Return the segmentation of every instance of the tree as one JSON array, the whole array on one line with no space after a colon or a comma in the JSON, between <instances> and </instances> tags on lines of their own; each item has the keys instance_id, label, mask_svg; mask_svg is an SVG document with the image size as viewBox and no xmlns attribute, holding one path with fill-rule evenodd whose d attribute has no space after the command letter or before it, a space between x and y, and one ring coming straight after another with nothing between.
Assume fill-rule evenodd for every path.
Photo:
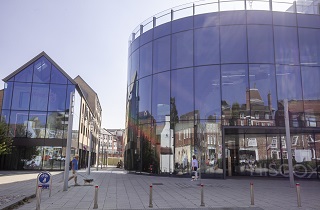
<instances>
[{"instance_id":1,"label":"tree","mask_svg":"<svg viewBox=\"0 0 320 210\"><path fill-rule=\"evenodd\" d=\"M0 122L0 155L7 154L9 154L11 152L12 138L7 135L8 133L8 127L6 123L2 122Z\"/></svg>"}]
</instances>

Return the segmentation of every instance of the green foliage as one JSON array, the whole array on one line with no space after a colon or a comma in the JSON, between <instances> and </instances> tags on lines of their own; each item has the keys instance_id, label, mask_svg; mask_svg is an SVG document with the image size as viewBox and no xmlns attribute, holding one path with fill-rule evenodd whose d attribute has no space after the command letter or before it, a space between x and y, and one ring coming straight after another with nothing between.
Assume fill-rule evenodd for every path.
<instances>
[{"instance_id":1,"label":"green foliage","mask_svg":"<svg viewBox=\"0 0 320 210\"><path fill-rule=\"evenodd\" d=\"M9 154L11 152L12 138L7 135L8 133L8 126L4 122L0 122L0 155L7 154Z\"/></svg>"}]
</instances>

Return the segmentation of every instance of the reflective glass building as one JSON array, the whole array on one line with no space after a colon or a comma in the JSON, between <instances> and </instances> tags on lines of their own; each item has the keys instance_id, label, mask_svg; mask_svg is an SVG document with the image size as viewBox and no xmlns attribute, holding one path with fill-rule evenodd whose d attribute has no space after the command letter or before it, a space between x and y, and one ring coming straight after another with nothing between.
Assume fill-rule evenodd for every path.
<instances>
[{"instance_id":1,"label":"reflective glass building","mask_svg":"<svg viewBox=\"0 0 320 210\"><path fill-rule=\"evenodd\" d=\"M255 176L288 177L288 160L284 113L284 99L288 100L291 148L295 177L319 179L320 151L320 26L319 1L282 2L278 1L201 1L191 4L187 4L158 14L144 22L134 30L129 42L125 155L125 168L129 170L159 174L166 173L181 175L190 175L191 155L196 155L200 163L201 176L220 177L246 175Z\"/></svg>"},{"instance_id":2,"label":"reflective glass building","mask_svg":"<svg viewBox=\"0 0 320 210\"><path fill-rule=\"evenodd\" d=\"M5 86L3 92L3 96L1 114L1 121L5 122L9 127L8 135L13 139L12 153L0 155L0 170L7 170L20 169L35 170L60 170L65 168L66 147L68 132L72 129L71 158L75 153L80 155L79 163L81 168L86 167L88 159L89 131L88 122L95 117L97 118L93 131L92 156L91 160L92 164L96 162L95 153L98 142L96 135L100 129L101 115L101 109L97 99L100 110L98 114L88 105L91 96L88 91L84 88L83 81L79 76L74 80L54 62L46 53L42 52L14 72L3 79ZM69 118L70 98L72 92L74 95L73 113L77 113L73 118L72 128L70 125Z\"/></svg>"}]
</instances>

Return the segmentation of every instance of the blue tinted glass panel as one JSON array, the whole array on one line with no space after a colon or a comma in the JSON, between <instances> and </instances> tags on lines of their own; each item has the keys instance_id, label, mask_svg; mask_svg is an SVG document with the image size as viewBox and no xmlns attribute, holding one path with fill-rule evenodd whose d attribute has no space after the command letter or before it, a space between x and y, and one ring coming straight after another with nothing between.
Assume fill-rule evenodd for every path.
<instances>
[{"instance_id":1,"label":"blue tinted glass panel","mask_svg":"<svg viewBox=\"0 0 320 210\"><path fill-rule=\"evenodd\" d=\"M221 110L220 77L220 66L216 65L217 66L211 66L199 67L195 68L194 73L195 77L194 82L195 80L195 111L199 113L199 118L208 120L213 119L221 119Z\"/></svg>"},{"instance_id":2,"label":"blue tinted glass panel","mask_svg":"<svg viewBox=\"0 0 320 210\"><path fill-rule=\"evenodd\" d=\"M274 58L273 39L273 35L272 26L256 25L254 26L248 26L247 31L248 29L248 48L249 62L252 63L274 63Z\"/></svg>"},{"instance_id":3,"label":"blue tinted glass panel","mask_svg":"<svg viewBox=\"0 0 320 210\"><path fill-rule=\"evenodd\" d=\"M47 112L40 112L30 111L29 116L28 126L27 129L30 134L31 134L30 137L33 138L45 138L45 134L46 130L45 131L46 125Z\"/></svg>"},{"instance_id":4,"label":"blue tinted glass panel","mask_svg":"<svg viewBox=\"0 0 320 210\"><path fill-rule=\"evenodd\" d=\"M9 135L13 137L26 137L31 138L32 134L27 128L28 124L30 124L32 123L28 121L28 111L11 111L9 127Z\"/></svg>"},{"instance_id":5,"label":"blue tinted glass panel","mask_svg":"<svg viewBox=\"0 0 320 210\"><path fill-rule=\"evenodd\" d=\"M153 52L153 73L157 73L162 71L169 70L170 68L170 36L166 36L166 37L161 38L154 41Z\"/></svg>"},{"instance_id":6,"label":"blue tinted glass panel","mask_svg":"<svg viewBox=\"0 0 320 210\"><path fill-rule=\"evenodd\" d=\"M133 52L137 49L139 48L140 44L140 37L138 37L133 41L131 47L132 45L132 52Z\"/></svg>"},{"instance_id":7,"label":"blue tinted glass panel","mask_svg":"<svg viewBox=\"0 0 320 210\"><path fill-rule=\"evenodd\" d=\"M247 9L247 24L272 24L272 12L268 11L248 11Z\"/></svg>"},{"instance_id":8,"label":"blue tinted glass panel","mask_svg":"<svg viewBox=\"0 0 320 210\"><path fill-rule=\"evenodd\" d=\"M193 28L193 17L191 16L192 17L188 17L176 20L172 22L172 33L181 32L179 31L189 30Z\"/></svg>"},{"instance_id":9,"label":"blue tinted glass panel","mask_svg":"<svg viewBox=\"0 0 320 210\"><path fill-rule=\"evenodd\" d=\"M249 75L250 89L247 93L250 98L250 102L251 114L252 119L270 120L274 119L274 111L277 110L277 97L276 82L275 69L274 65L262 64L254 64L249 66ZM266 127L269 122L269 126L273 125L273 121L265 121Z\"/></svg>"},{"instance_id":10,"label":"blue tinted glass panel","mask_svg":"<svg viewBox=\"0 0 320 210\"><path fill-rule=\"evenodd\" d=\"M220 29L221 51L221 63L247 63L247 46L246 27L244 26L222 26Z\"/></svg>"},{"instance_id":11,"label":"blue tinted glass panel","mask_svg":"<svg viewBox=\"0 0 320 210\"><path fill-rule=\"evenodd\" d=\"M141 46L151 41L152 41L153 37L153 29L151 29L141 35L140 38L140 46Z\"/></svg>"},{"instance_id":12,"label":"blue tinted glass panel","mask_svg":"<svg viewBox=\"0 0 320 210\"><path fill-rule=\"evenodd\" d=\"M144 121L146 119L150 117L151 111L151 81L152 77L150 76L139 80L139 111L140 115L139 116L140 120Z\"/></svg>"},{"instance_id":13,"label":"blue tinted glass panel","mask_svg":"<svg viewBox=\"0 0 320 210\"><path fill-rule=\"evenodd\" d=\"M220 57L219 36L219 28L217 27L208 27L210 28L206 28L196 29L194 32L194 59L195 65L217 64L220 63Z\"/></svg>"},{"instance_id":14,"label":"blue tinted glass panel","mask_svg":"<svg viewBox=\"0 0 320 210\"><path fill-rule=\"evenodd\" d=\"M165 72L159 74L153 75L152 90L152 115L156 122L165 121L165 116L170 116L170 72Z\"/></svg>"},{"instance_id":15,"label":"blue tinted glass panel","mask_svg":"<svg viewBox=\"0 0 320 210\"><path fill-rule=\"evenodd\" d=\"M132 45L133 44L129 43L128 52L128 58L131 54L132 52L131 48L132 50Z\"/></svg>"},{"instance_id":16,"label":"blue tinted glass panel","mask_svg":"<svg viewBox=\"0 0 320 210\"><path fill-rule=\"evenodd\" d=\"M62 84L67 84L68 82L67 78L53 65L52 66L51 79L51 83Z\"/></svg>"},{"instance_id":17,"label":"blue tinted glass panel","mask_svg":"<svg viewBox=\"0 0 320 210\"><path fill-rule=\"evenodd\" d=\"M33 83L32 88L31 98L30 105L30 110L34 110L45 111L47 110L48 98L49 88L49 84L39 84Z\"/></svg>"},{"instance_id":18,"label":"blue tinted glass panel","mask_svg":"<svg viewBox=\"0 0 320 210\"><path fill-rule=\"evenodd\" d=\"M222 111L222 118L229 119L229 125L238 125L236 119L240 118L241 114L244 114L244 117L248 115L247 111L248 111L246 102L247 87L249 86L248 81L248 66L243 64L236 64L232 65L221 65L221 77L222 99L221 103Z\"/></svg>"},{"instance_id":19,"label":"blue tinted glass panel","mask_svg":"<svg viewBox=\"0 0 320 210\"><path fill-rule=\"evenodd\" d=\"M152 73L152 43L148 43L140 48L140 65L139 78L145 77L145 76L153 74Z\"/></svg>"},{"instance_id":20,"label":"blue tinted glass panel","mask_svg":"<svg viewBox=\"0 0 320 210\"><path fill-rule=\"evenodd\" d=\"M300 60L301 64L306 65L320 65L320 38L319 40L320 34L320 29L299 28L299 36L300 56Z\"/></svg>"},{"instance_id":21,"label":"blue tinted glass panel","mask_svg":"<svg viewBox=\"0 0 320 210\"><path fill-rule=\"evenodd\" d=\"M297 14L298 24L299 27L305 27L316 28L320 28L320 16L318 15L309 15L301 14Z\"/></svg>"},{"instance_id":22,"label":"blue tinted glass panel","mask_svg":"<svg viewBox=\"0 0 320 210\"><path fill-rule=\"evenodd\" d=\"M11 82L7 82L6 84L5 82L4 94L2 104L2 109L10 109L11 107L12 96L13 88L13 84L15 83ZM0 103L1 105L1 101Z\"/></svg>"},{"instance_id":23,"label":"blue tinted glass panel","mask_svg":"<svg viewBox=\"0 0 320 210\"><path fill-rule=\"evenodd\" d=\"M301 67L302 81L303 92L304 104L304 112L305 114L306 126L311 127L319 127L320 125L319 123L320 119L320 109L319 111L320 103L320 67Z\"/></svg>"},{"instance_id":24,"label":"blue tinted glass panel","mask_svg":"<svg viewBox=\"0 0 320 210\"><path fill-rule=\"evenodd\" d=\"M275 53L276 63L279 64L299 64L299 55L298 46L297 29L292 27L281 27L275 26L274 29L274 33Z\"/></svg>"},{"instance_id":25,"label":"blue tinted glass panel","mask_svg":"<svg viewBox=\"0 0 320 210\"><path fill-rule=\"evenodd\" d=\"M243 24L246 24L246 15L245 11L228 11L224 12L220 12L220 24L223 25Z\"/></svg>"},{"instance_id":26,"label":"blue tinted glass panel","mask_svg":"<svg viewBox=\"0 0 320 210\"><path fill-rule=\"evenodd\" d=\"M16 82L14 85L14 87L12 99L12 109L15 110L29 110L30 97L31 93L31 83L20 83Z\"/></svg>"},{"instance_id":27,"label":"blue tinted glass panel","mask_svg":"<svg viewBox=\"0 0 320 210\"><path fill-rule=\"evenodd\" d=\"M48 110L51 111L65 111L66 109L66 100L67 96L66 95L67 89L67 85L57 85L51 84L53 85L50 85L49 99Z\"/></svg>"},{"instance_id":28,"label":"blue tinted glass panel","mask_svg":"<svg viewBox=\"0 0 320 210\"><path fill-rule=\"evenodd\" d=\"M171 32L171 22L167 23L166 23L162 25L158 26L154 28L154 39L156 39L163 36L169 35Z\"/></svg>"},{"instance_id":29,"label":"blue tinted glass panel","mask_svg":"<svg viewBox=\"0 0 320 210\"><path fill-rule=\"evenodd\" d=\"M186 68L188 69L184 69L173 71L172 70L171 77L171 109L173 113L172 115L171 113L171 118L174 118L170 121L183 120L190 120L194 119L194 97L193 78L193 69L191 68ZM175 118L175 114L177 117L179 118Z\"/></svg>"},{"instance_id":30,"label":"blue tinted glass panel","mask_svg":"<svg viewBox=\"0 0 320 210\"><path fill-rule=\"evenodd\" d=\"M301 68L302 82L303 92L303 96L304 100L320 100L320 67L310 67L302 66Z\"/></svg>"},{"instance_id":31,"label":"blue tinted glass panel","mask_svg":"<svg viewBox=\"0 0 320 210\"><path fill-rule=\"evenodd\" d=\"M8 124L9 124L10 114L10 110L8 110L2 109L0 121L3 122L7 123Z\"/></svg>"},{"instance_id":32,"label":"blue tinted glass panel","mask_svg":"<svg viewBox=\"0 0 320 210\"><path fill-rule=\"evenodd\" d=\"M66 98L66 110L69 111L70 105L70 99L71 93L72 91L75 95L75 86L73 85L68 85L67 89Z\"/></svg>"},{"instance_id":33,"label":"blue tinted glass panel","mask_svg":"<svg viewBox=\"0 0 320 210\"><path fill-rule=\"evenodd\" d=\"M24 82L32 82L33 68L33 64L30 65L16 75L15 76L15 81Z\"/></svg>"},{"instance_id":34,"label":"blue tinted glass panel","mask_svg":"<svg viewBox=\"0 0 320 210\"><path fill-rule=\"evenodd\" d=\"M131 80L139 71L139 57L140 51L139 49L135 51L135 53L134 51L132 55L131 66L131 70L130 74L131 76ZM132 80L131 82L133 82Z\"/></svg>"},{"instance_id":35,"label":"blue tinted glass panel","mask_svg":"<svg viewBox=\"0 0 320 210\"><path fill-rule=\"evenodd\" d=\"M34 62L34 67L33 82L42 83L48 83L50 82L51 68L51 64L44 56Z\"/></svg>"},{"instance_id":36,"label":"blue tinted glass panel","mask_svg":"<svg viewBox=\"0 0 320 210\"><path fill-rule=\"evenodd\" d=\"M132 57L131 55L128 59L128 63L127 74L127 85L128 85L132 82L131 77L131 65L132 61L131 63Z\"/></svg>"},{"instance_id":37,"label":"blue tinted glass panel","mask_svg":"<svg viewBox=\"0 0 320 210\"><path fill-rule=\"evenodd\" d=\"M171 68L173 69L187 67L193 66L193 31L187 31L185 32L178 33L172 35L172 51Z\"/></svg>"},{"instance_id":38,"label":"blue tinted glass panel","mask_svg":"<svg viewBox=\"0 0 320 210\"><path fill-rule=\"evenodd\" d=\"M194 28L208 27L213 26L219 26L219 13L211 13L207 14L203 14L194 16Z\"/></svg>"},{"instance_id":39,"label":"blue tinted glass panel","mask_svg":"<svg viewBox=\"0 0 320 210\"><path fill-rule=\"evenodd\" d=\"M297 25L296 20L296 14L281 12L273 12L273 24L276 25L291 26L295 26Z\"/></svg>"},{"instance_id":40,"label":"blue tinted glass panel","mask_svg":"<svg viewBox=\"0 0 320 210\"><path fill-rule=\"evenodd\" d=\"M278 96L278 100L288 99L289 100L301 100L302 98L301 80L300 73L300 69L298 66L278 65L276 67L277 84Z\"/></svg>"},{"instance_id":41,"label":"blue tinted glass panel","mask_svg":"<svg viewBox=\"0 0 320 210\"><path fill-rule=\"evenodd\" d=\"M64 129L63 125L66 120L65 117L65 113L63 112L49 112L47 117L47 121L46 138L52 139L53 138L63 139L63 130Z\"/></svg>"}]
</instances>

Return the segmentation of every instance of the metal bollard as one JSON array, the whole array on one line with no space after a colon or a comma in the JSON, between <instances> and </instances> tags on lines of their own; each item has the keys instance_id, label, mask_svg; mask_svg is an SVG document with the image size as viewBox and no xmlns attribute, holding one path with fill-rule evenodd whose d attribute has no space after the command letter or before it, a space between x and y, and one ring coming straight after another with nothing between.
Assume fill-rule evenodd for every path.
<instances>
[{"instance_id":1,"label":"metal bollard","mask_svg":"<svg viewBox=\"0 0 320 210\"><path fill-rule=\"evenodd\" d=\"M149 207L152 208L153 208L152 199L152 183L150 186L149 202Z\"/></svg>"},{"instance_id":2,"label":"metal bollard","mask_svg":"<svg viewBox=\"0 0 320 210\"><path fill-rule=\"evenodd\" d=\"M301 203L300 190L300 185L298 182L296 185L297 199L298 208L299 207L301 207Z\"/></svg>"},{"instance_id":3,"label":"metal bollard","mask_svg":"<svg viewBox=\"0 0 320 210\"><path fill-rule=\"evenodd\" d=\"M251 205L254 205L254 193L253 188L253 184L251 181L250 186L250 191L251 201Z\"/></svg>"},{"instance_id":4,"label":"metal bollard","mask_svg":"<svg viewBox=\"0 0 320 210\"><path fill-rule=\"evenodd\" d=\"M40 210L41 196L42 185L38 185L37 191L36 194L36 210Z\"/></svg>"},{"instance_id":5,"label":"metal bollard","mask_svg":"<svg viewBox=\"0 0 320 210\"><path fill-rule=\"evenodd\" d=\"M94 203L93 209L97 209L98 207L98 192L99 186L96 185L95 188Z\"/></svg>"},{"instance_id":6,"label":"metal bollard","mask_svg":"<svg viewBox=\"0 0 320 210\"><path fill-rule=\"evenodd\" d=\"M203 186L205 185L201 184L201 202L200 206L205 206L204 201L204 191Z\"/></svg>"}]
</instances>

